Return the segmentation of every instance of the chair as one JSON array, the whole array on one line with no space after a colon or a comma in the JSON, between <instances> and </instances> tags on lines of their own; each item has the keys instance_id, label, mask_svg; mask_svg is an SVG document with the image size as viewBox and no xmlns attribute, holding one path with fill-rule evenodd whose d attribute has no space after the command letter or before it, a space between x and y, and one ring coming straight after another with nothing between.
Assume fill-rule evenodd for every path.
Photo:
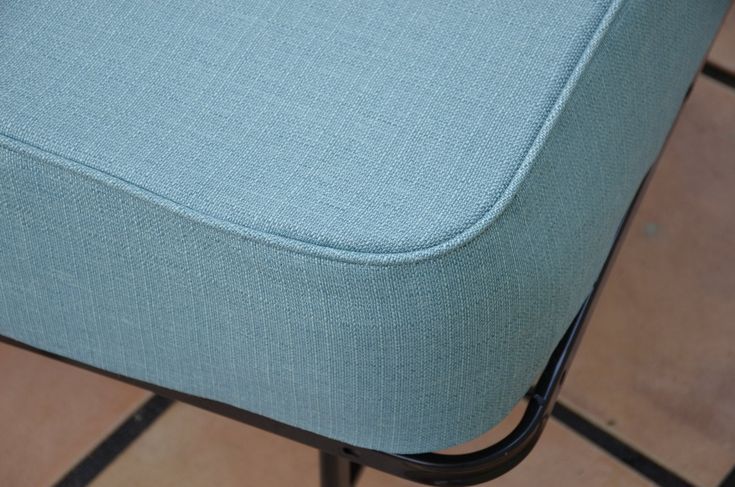
<instances>
[{"instance_id":1,"label":"chair","mask_svg":"<svg viewBox=\"0 0 735 487\"><path fill-rule=\"evenodd\" d=\"M662 145L729 2L718 0L657 3L644 0L441 1L359 2L265 0L184 2L6 1L0 11L0 334L8 341L51 354L316 446L322 451L323 486L353 484L362 464L426 483L460 486L493 478L518 463L537 440L582 331L588 305L627 210ZM498 423L528 393L529 408L519 428L501 444L461 457L430 454L476 437Z\"/></svg>"}]
</instances>

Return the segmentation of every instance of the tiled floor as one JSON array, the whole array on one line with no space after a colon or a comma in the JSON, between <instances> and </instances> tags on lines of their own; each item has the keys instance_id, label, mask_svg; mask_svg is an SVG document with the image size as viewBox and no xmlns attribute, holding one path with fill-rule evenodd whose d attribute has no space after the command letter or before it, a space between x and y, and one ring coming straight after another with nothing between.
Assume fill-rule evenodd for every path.
<instances>
[{"instance_id":1,"label":"tiled floor","mask_svg":"<svg viewBox=\"0 0 735 487\"><path fill-rule=\"evenodd\" d=\"M735 88L701 75L678 123L608 281L560 400L569 410L626 444L633 451L649 462L695 486L718 486L729 473L735 483L735 279ZM147 392L4 345L0 347L0 487L43 487L53 485L92 451L151 396ZM317 471L315 450L179 403L172 405L93 480L96 487L133 486L317 486ZM625 463L609 444L571 429L553 418L535 451L517 469L491 484L499 486L650 486L652 481ZM720 80L735 76L735 14L733 10L709 58ZM360 480L363 487L414 485L368 469ZM508 428L521 411L517 409L501 428ZM100 457L114 457L108 449Z\"/></svg>"},{"instance_id":2,"label":"tiled floor","mask_svg":"<svg viewBox=\"0 0 735 487\"><path fill-rule=\"evenodd\" d=\"M735 90L702 76L694 90L619 255L561 397L568 404L696 484L715 486L735 464L735 295L735 197Z\"/></svg>"},{"instance_id":3,"label":"tiled floor","mask_svg":"<svg viewBox=\"0 0 735 487\"><path fill-rule=\"evenodd\" d=\"M161 487L189 485L198 486L318 486L317 454L312 449L208 413L203 413L185 405L177 404L133 447L129 449L92 484L97 487L156 486ZM521 467L491 485L498 486L527 486L542 478L554 479L554 485L628 486L633 487L650 485L647 481L559 423L552 421L538 447ZM394 487L417 485L368 469L359 482L360 487ZM521 412L519 408L509 419L517 421ZM280 455L288 460L277 464L274 460Z\"/></svg>"},{"instance_id":4,"label":"tiled floor","mask_svg":"<svg viewBox=\"0 0 735 487\"><path fill-rule=\"evenodd\" d=\"M4 344L0 344L0 462L0 487L30 487L51 485L92 450L143 402L150 394L130 386Z\"/></svg>"}]
</instances>

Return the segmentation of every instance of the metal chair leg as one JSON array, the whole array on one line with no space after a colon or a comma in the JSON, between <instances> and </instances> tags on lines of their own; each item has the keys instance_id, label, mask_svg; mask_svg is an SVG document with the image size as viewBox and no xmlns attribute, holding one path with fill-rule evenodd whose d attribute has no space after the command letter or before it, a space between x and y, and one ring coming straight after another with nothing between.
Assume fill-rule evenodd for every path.
<instances>
[{"instance_id":1,"label":"metal chair leg","mask_svg":"<svg viewBox=\"0 0 735 487\"><path fill-rule=\"evenodd\" d=\"M320 483L321 487L354 487L362 467L361 465L352 462L345 458L321 451L319 452L320 462Z\"/></svg>"}]
</instances>

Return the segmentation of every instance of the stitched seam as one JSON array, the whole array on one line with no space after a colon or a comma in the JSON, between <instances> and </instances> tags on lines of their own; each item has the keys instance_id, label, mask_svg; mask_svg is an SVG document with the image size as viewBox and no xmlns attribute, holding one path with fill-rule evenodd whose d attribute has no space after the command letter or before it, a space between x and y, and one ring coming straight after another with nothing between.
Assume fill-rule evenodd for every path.
<instances>
[{"instance_id":1,"label":"stitched seam","mask_svg":"<svg viewBox=\"0 0 735 487\"><path fill-rule=\"evenodd\" d=\"M535 159L566 105L589 63L593 60L599 46L617 19L626 0L613 0L601 18L594 32L525 155L516 169L513 176L501 194L475 222L441 242L426 247L396 252L376 252L353 250L338 247L322 245L292 237L261 230L210 215L164 196L118 176L4 133L0 133L6 139L59 160L47 160L67 171L80 173L94 181L124 190L134 189L135 196L155 204L175 210L188 218L225 231L255 242L308 256L347 263L377 266L383 266L416 263L447 255L464 247L488 231L496 220L508 207L532 168ZM13 152L23 154L22 150L8 145L0 139L0 145ZM31 157L42 159L31 153Z\"/></svg>"}]
</instances>

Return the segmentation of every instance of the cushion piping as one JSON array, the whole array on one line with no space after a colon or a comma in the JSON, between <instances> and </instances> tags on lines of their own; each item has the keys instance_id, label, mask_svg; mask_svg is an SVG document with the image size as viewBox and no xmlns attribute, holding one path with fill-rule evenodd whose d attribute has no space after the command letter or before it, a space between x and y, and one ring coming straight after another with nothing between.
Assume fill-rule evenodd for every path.
<instances>
[{"instance_id":1,"label":"cushion piping","mask_svg":"<svg viewBox=\"0 0 735 487\"><path fill-rule=\"evenodd\" d=\"M591 38L529 148L510 181L497 200L471 225L440 243L417 249L392 253L361 251L317 244L291 237L260 230L212 216L163 196L113 174L0 132L0 146L17 153L26 153L30 156L124 191L180 214L185 217L215 227L228 233L234 233L244 238L289 251L347 263L380 266L416 263L434 258L460 249L487 231L498 217L509 205L533 166L537 156L591 60L626 2L622 0L613 0L602 17Z\"/></svg>"}]
</instances>

